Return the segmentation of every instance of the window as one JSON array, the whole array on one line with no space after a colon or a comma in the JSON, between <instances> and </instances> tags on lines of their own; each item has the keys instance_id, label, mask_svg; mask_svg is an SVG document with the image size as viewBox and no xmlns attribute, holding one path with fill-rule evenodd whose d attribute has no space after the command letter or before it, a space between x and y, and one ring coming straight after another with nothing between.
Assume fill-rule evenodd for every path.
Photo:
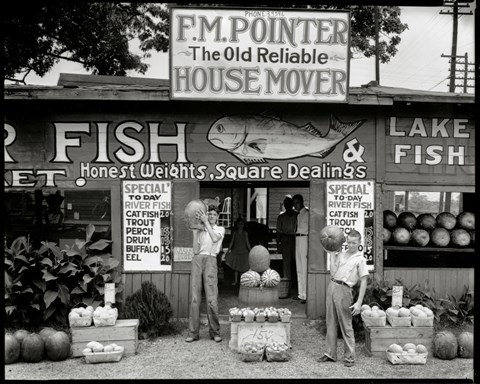
<instances>
[{"instance_id":1,"label":"window","mask_svg":"<svg viewBox=\"0 0 480 384\"><path fill-rule=\"evenodd\" d=\"M88 224L95 224L95 233L91 240L99 238L111 239L110 228L111 217L110 200L110 190L97 190L93 191L83 190L37 189L32 191L28 190L7 190L4 195L5 223L5 241L8 246L16 238L22 236L28 236L35 247L39 246L41 241L47 241L54 242L62 248L65 243L70 242L77 238L85 239L85 229Z\"/></svg>"}]
</instances>

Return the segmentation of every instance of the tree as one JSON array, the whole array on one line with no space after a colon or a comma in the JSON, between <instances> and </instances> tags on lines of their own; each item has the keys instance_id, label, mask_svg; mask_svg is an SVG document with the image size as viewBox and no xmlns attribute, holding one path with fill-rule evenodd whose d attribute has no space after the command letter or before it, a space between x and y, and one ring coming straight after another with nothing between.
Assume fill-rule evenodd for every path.
<instances>
[{"instance_id":1,"label":"tree","mask_svg":"<svg viewBox=\"0 0 480 384\"><path fill-rule=\"evenodd\" d=\"M4 13L4 79L24 82L27 75L32 71L42 77L58 62L63 59L80 63L94 74L124 76L129 69L144 74L149 67L142 60L151 56L151 50L168 51L169 15L168 8L176 3L124 3L57 1L38 1L25 4L21 2L9 2ZM239 4L227 4L241 8L256 7L327 9L345 9L351 11L351 49L354 58L360 55L367 57L375 56L375 6L353 6L270 4ZM409 26L400 21L400 7L384 6L380 8L379 32L383 37L379 45L380 62L387 63L397 52L397 47L401 40L399 35ZM142 56L132 53L129 43L137 38ZM197 7L216 6L228 6L225 4L189 3Z\"/></svg>"},{"instance_id":2,"label":"tree","mask_svg":"<svg viewBox=\"0 0 480 384\"><path fill-rule=\"evenodd\" d=\"M362 55L366 57L370 57L375 56L376 51L375 44L375 6L345 5L290 4L279 3L261 4L251 4L240 3L236 4L228 4L228 6L241 8L256 7L286 8L295 9L343 10L349 10L351 15L351 50L354 58ZM379 57L381 63L388 63L390 60L398 51L397 47L402 39L398 36L408 28L408 24L402 23L400 19L401 11L400 7L394 6L381 6L379 14L379 33L383 39L379 41ZM217 6L227 6L227 4L189 3L189 5L198 7Z\"/></svg>"},{"instance_id":3,"label":"tree","mask_svg":"<svg viewBox=\"0 0 480 384\"><path fill-rule=\"evenodd\" d=\"M23 76L23 80L32 71L41 76L45 75L57 62L63 59L80 63L94 74L124 76L127 70L134 70L144 74L149 67L141 61L149 56L152 49L159 51L167 51L168 47L169 13L161 4L143 3L66 2L41 2L10 2L4 14L4 79L17 80L15 76ZM136 38L143 56L131 53L129 42Z\"/></svg>"}]
</instances>

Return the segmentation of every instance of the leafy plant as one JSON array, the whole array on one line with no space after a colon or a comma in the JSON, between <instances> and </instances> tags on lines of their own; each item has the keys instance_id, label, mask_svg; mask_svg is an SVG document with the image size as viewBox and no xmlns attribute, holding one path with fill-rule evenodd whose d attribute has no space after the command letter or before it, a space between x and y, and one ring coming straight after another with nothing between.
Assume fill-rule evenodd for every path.
<instances>
[{"instance_id":1,"label":"leafy plant","mask_svg":"<svg viewBox=\"0 0 480 384\"><path fill-rule=\"evenodd\" d=\"M121 314L123 318L139 318L139 334L146 333L149 338L154 338L167 333L171 332L173 328L169 321L173 315L171 305L167 297L150 281L146 281L142 283L141 288L126 298L124 308Z\"/></svg>"},{"instance_id":2,"label":"leafy plant","mask_svg":"<svg viewBox=\"0 0 480 384\"><path fill-rule=\"evenodd\" d=\"M473 324L474 318L474 291L470 290L468 286L465 286L462 294L459 299L453 295L447 295L449 300L445 300L446 313L445 314L446 319L451 323L455 325L462 325L469 322Z\"/></svg>"},{"instance_id":3,"label":"leafy plant","mask_svg":"<svg viewBox=\"0 0 480 384\"><path fill-rule=\"evenodd\" d=\"M111 241L102 239L92 243L91 238L95 231L95 227L91 224L86 227L86 240L76 240L72 246L61 251L55 243L42 241L39 249L35 251L27 237L21 237L14 240L10 248L5 248L5 295L6 305L5 309L7 324L15 324L21 326L25 324L36 325L43 323L56 323L60 325L66 325L69 310L76 304L80 302L95 306L101 302L105 283L113 282L117 284L117 293L122 292L121 276L116 269L119 263L107 250L110 245Z\"/></svg>"}]
</instances>

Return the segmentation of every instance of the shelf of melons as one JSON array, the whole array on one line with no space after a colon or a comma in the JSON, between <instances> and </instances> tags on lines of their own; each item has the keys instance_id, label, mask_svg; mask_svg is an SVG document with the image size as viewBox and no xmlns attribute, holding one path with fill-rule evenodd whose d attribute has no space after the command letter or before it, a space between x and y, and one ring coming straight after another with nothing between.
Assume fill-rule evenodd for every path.
<instances>
[{"instance_id":1,"label":"shelf of melons","mask_svg":"<svg viewBox=\"0 0 480 384\"><path fill-rule=\"evenodd\" d=\"M466 248L442 247L427 247L407 246L385 245L384 244L383 249L386 250L414 251L425 252L457 252L472 253L476 250L474 248L464 247Z\"/></svg>"}]
</instances>

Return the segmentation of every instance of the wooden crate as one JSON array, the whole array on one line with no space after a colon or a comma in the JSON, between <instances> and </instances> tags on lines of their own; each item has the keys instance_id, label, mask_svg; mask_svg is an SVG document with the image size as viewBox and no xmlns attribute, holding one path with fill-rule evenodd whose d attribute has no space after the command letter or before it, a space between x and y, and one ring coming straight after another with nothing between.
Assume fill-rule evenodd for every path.
<instances>
[{"instance_id":1,"label":"wooden crate","mask_svg":"<svg viewBox=\"0 0 480 384\"><path fill-rule=\"evenodd\" d=\"M279 307L279 286L271 287L247 287L240 285L239 294L239 307L248 307L252 308L259 307Z\"/></svg>"},{"instance_id":2,"label":"wooden crate","mask_svg":"<svg viewBox=\"0 0 480 384\"><path fill-rule=\"evenodd\" d=\"M114 343L124 347L124 355L134 354L137 352L138 342L138 333L139 319L120 319L122 320L117 320L115 326L94 327L96 326L71 328L72 342L72 357L78 357L83 356L82 352L86 345L91 341L97 341L102 344L106 345L112 343Z\"/></svg>"},{"instance_id":3,"label":"wooden crate","mask_svg":"<svg viewBox=\"0 0 480 384\"><path fill-rule=\"evenodd\" d=\"M365 327L365 345L368 354L372 356L386 356L386 351L389 346L394 343L398 344L403 347L405 343L422 344L426 347L430 355L433 350L433 338L434 332L433 327L394 327L387 325L384 327Z\"/></svg>"},{"instance_id":4,"label":"wooden crate","mask_svg":"<svg viewBox=\"0 0 480 384\"><path fill-rule=\"evenodd\" d=\"M249 323L243 321L239 322L231 322L231 329L229 346L232 351L239 352L240 345L245 342L253 341L266 343L271 342L285 343L290 346L290 333L291 323L279 322L274 323L268 322L261 322L263 323L253 322Z\"/></svg>"}]
</instances>

